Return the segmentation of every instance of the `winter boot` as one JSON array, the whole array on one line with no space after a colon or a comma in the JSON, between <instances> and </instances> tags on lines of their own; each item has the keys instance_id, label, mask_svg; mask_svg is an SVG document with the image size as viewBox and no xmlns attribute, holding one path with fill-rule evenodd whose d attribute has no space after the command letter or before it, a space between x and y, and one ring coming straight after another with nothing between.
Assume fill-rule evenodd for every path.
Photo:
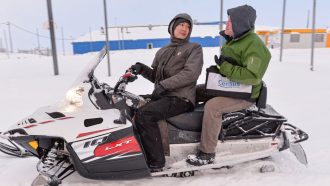
<instances>
[{"instance_id":1,"label":"winter boot","mask_svg":"<svg viewBox=\"0 0 330 186\"><path fill-rule=\"evenodd\" d=\"M161 166L149 165L150 172L152 173L156 172L160 172L164 170L164 166Z\"/></svg>"},{"instance_id":2,"label":"winter boot","mask_svg":"<svg viewBox=\"0 0 330 186\"><path fill-rule=\"evenodd\" d=\"M204 165L211 164L214 162L215 157L215 153L205 153L201 151L198 151L196 155L188 155L186 162L192 165L196 166L200 166Z\"/></svg>"}]
</instances>

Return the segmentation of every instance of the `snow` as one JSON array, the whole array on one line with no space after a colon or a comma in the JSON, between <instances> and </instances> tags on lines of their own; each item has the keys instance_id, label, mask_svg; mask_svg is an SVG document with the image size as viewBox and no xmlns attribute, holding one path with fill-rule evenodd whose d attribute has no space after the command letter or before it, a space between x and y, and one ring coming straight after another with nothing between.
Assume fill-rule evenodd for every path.
<instances>
[{"instance_id":1,"label":"snow","mask_svg":"<svg viewBox=\"0 0 330 186\"><path fill-rule=\"evenodd\" d=\"M280 152L271 157L271 161L277 165L277 171L270 173L258 173L252 163L246 163L227 170L211 170L199 172L196 176L188 178L147 178L135 180L121 181L91 180L81 177L77 172L64 180L63 185L85 186L90 185L112 185L123 186L184 185L195 186L202 185L227 186L231 185L242 186L250 185L257 186L294 186L327 185L330 181L330 148L328 136L330 125L330 98L330 83L327 82L330 76L330 49L315 49L315 71L310 71L310 49L285 49L283 55L283 61L279 63L279 50L275 49L271 51L273 57L264 79L268 86L268 102L280 113L287 117L289 122L303 129L310 135L310 139L302 144L306 152L310 164L306 167L299 163L289 151ZM88 54L72 56L59 56L59 64L60 76L53 76L53 66L51 57L19 54L6 55L0 53L0 83L1 87L0 96L0 131L5 131L9 126L35 111L39 107L52 104L61 99L65 92L83 68L95 54ZM32 157L23 159L10 157L0 153L0 184L16 186L23 185L30 185L32 181L38 174L35 167L38 160ZM138 61L145 63L150 65L157 49L150 50L131 50L111 52L111 77L107 77L107 65L105 59L95 72L100 81L113 85L126 68ZM127 87L129 91L139 94L147 93L152 90L152 84L140 77L137 81ZM213 55L218 53L219 48L204 48L204 69L198 83L205 82L205 68L213 63Z\"/></svg>"}]
</instances>

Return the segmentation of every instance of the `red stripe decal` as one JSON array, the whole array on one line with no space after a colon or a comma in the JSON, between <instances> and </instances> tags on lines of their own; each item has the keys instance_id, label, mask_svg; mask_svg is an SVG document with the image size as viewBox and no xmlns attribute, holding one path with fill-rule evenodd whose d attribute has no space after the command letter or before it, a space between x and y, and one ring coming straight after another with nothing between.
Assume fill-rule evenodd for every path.
<instances>
[{"instance_id":1,"label":"red stripe decal","mask_svg":"<svg viewBox=\"0 0 330 186\"><path fill-rule=\"evenodd\" d=\"M134 136L130 136L130 137L123 138L116 141L101 145L97 147L96 148L94 151L94 156L96 157L100 157L108 155L114 155L130 153L141 152L141 149L137 141Z\"/></svg>"},{"instance_id":2,"label":"red stripe decal","mask_svg":"<svg viewBox=\"0 0 330 186\"><path fill-rule=\"evenodd\" d=\"M101 132L106 131L111 129L113 128L107 128L109 129L104 129L90 132L82 133L81 133L75 138L78 138L90 135Z\"/></svg>"},{"instance_id":3,"label":"red stripe decal","mask_svg":"<svg viewBox=\"0 0 330 186\"><path fill-rule=\"evenodd\" d=\"M45 121L38 123L41 124L46 124L47 123L54 122L54 120L47 120L49 121Z\"/></svg>"},{"instance_id":4,"label":"red stripe decal","mask_svg":"<svg viewBox=\"0 0 330 186\"><path fill-rule=\"evenodd\" d=\"M28 126L23 127L25 128L29 128L37 126L38 125L30 125Z\"/></svg>"}]
</instances>

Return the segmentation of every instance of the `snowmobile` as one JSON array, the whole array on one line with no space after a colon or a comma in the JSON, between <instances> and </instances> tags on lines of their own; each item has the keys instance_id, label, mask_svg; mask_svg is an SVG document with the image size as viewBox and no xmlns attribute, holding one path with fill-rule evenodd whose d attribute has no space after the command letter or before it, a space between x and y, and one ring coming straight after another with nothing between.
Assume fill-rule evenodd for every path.
<instances>
[{"instance_id":1,"label":"snowmobile","mask_svg":"<svg viewBox=\"0 0 330 186\"><path fill-rule=\"evenodd\" d=\"M200 140L201 126L203 111L203 104L198 104L193 112L186 113L170 118L162 123L166 130L162 132L165 152L166 152L166 165L163 171L157 172L151 172L146 163L145 153L134 124L134 114L147 100L140 96L126 91L126 85L137 79L137 75L127 70L114 87L99 82L94 73L95 69L107 53L107 49L103 49L78 77L63 99L54 105L39 108L36 112L15 124L6 131L0 134L1 138L9 142L0 142L0 151L10 155L21 157L33 156L39 159L37 166L39 174L32 183L32 185L59 185L63 179L76 171L82 176L91 179L132 179L153 176L177 176L184 177L193 176L195 172L203 169L218 168L236 165L240 163L266 158L286 149L290 149L301 163L307 164L306 154L299 143L308 139L308 135L303 131L293 125L287 123L287 119L274 110L271 106L266 104L266 87L264 86L261 96L253 107L240 111L229 113L223 115L223 125L219 139L214 164L202 166L191 166L185 162L187 155L196 151Z\"/></svg>"}]
</instances>

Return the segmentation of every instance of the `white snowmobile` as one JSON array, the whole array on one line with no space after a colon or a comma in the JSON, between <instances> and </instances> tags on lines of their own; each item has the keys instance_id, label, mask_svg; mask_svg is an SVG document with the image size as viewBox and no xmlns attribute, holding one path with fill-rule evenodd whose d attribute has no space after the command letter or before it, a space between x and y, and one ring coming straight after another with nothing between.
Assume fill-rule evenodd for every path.
<instances>
[{"instance_id":1,"label":"white snowmobile","mask_svg":"<svg viewBox=\"0 0 330 186\"><path fill-rule=\"evenodd\" d=\"M185 162L187 155L197 150L200 139L201 124L203 113L203 104L198 105L193 112L186 113L167 119L164 125L167 127L166 138L164 147L167 147L166 165L164 171L151 173L146 163L143 147L139 140L139 134L136 132L133 119L135 111L145 103L144 97L125 91L126 84L135 80L137 76L128 70L119 80L117 84L113 87L98 81L93 72L107 52L104 48L81 74L63 100L54 105L40 108L36 112L10 127L6 132L1 133L1 137L11 142L0 142L0 151L12 155L21 157L34 156L40 159L37 166L39 176L33 181L32 185L59 185L61 181L75 171L84 177L92 179L131 179L152 176L179 176L184 177L193 176L195 171L203 169L227 167L241 163L268 157L280 151L290 148L301 163L307 164L305 152L298 143L308 139L308 135L293 125L286 123L286 119L265 103L266 89L265 86L262 95L254 106L248 109L223 115L223 127L220 135L214 164L197 167L189 165Z\"/></svg>"}]
</instances>

